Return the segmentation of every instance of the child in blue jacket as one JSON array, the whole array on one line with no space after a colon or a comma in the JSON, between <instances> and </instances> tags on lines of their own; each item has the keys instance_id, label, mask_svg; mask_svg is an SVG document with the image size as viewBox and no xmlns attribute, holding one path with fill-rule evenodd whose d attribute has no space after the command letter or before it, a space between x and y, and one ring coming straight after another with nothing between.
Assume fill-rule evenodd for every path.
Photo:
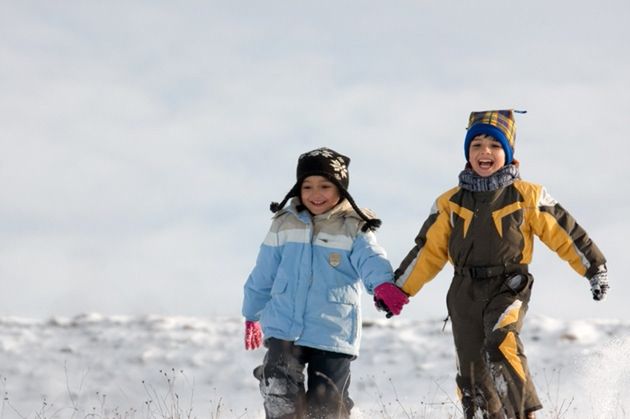
<instances>
[{"instance_id":1,"label":"child in blue jacket","mask_svg":"<svg viewBox=\"0 0 630 419\"><path fill-rule=\"evenodd\" d=\"M348 192L350 159L328 148L321 148L300 155L297 167L297 181L281 203L272 203L271 210L275 213L271 227L260 249L256 264L245 284L242 313L245 318L245 349L257 349L264 342L267 351L262 365L255 369L254 374L259 380L267 418L308 418L348 417L353 404L348 392L350 380L350 362L358 356L361 333L361 283L387 311L397 315L408 301L408 297L393 284L393 271L383 249L378 245L373 231L382 223L369 212L358 207ZM307 375L305 388L305 367Z\"/></svg>"}]
</instances>

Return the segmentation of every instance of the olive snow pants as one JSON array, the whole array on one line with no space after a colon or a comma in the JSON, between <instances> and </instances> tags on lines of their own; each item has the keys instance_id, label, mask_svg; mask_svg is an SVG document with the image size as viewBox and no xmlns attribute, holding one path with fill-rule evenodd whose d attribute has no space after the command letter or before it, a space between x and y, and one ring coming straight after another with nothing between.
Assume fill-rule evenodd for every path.
<instances>
[{"instance_id":1,"label":"olive snow pants","mask_svg":"<svg viewBox=\"0 0 630 419\"><path fill-rule=\"evenodd\" d=\"M356 357L350 355L327 351L296 345L292 342L273 338L265 340L265 345L268 349L262 365L254 369L254 375L260 382L260 390L263 397L266 419L299 419L303 418L316 419L345 419L349 417L353 403L348 394L350 382L350 364ZM305 391L304 368L307 372L307 391Z\"/></svg>"},{"instance_id":2,"label":"olive snow pants","mask_svg":"<svg viewBox=\"0 0 630 419\"><path fill-rule=\"evenodd\" d=\"M484 278L472 277L468 274L456 274L447 294L447 305L452 327L458 363L458 374L456 379L461 398L465 418L477 418L479 412L483 418L494 419L513 418L518 419L525 418L528 413L542 408L530 375L523 346L519 336L530 298L533 278L529 273L510 274Z\"/></svg>"}]
</instances>

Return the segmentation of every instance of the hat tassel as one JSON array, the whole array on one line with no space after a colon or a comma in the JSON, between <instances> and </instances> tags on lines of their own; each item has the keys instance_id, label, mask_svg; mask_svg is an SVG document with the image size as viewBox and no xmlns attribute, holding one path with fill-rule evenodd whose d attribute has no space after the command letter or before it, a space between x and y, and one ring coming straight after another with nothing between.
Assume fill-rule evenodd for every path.
<instances>
[{"instance_id":1,"label":"hat tassel","mask_svg":"<svg viewBox=\"0 0 630 419\"><path fill-rule=\"evenodd\" d=\"M367 217L356 204L351 195L344 190L343 194L357 214L366 222L361 229L364 232L371 231L375 231L382 225L382 221L380 219Z\"/></svg>"},{"instance_id":2,"label":"hat tassel","mask_svg":"<svg viewBox=\"0 0 630 419\"><path fill-rule=\"evenodd\" d=\"M280 203L275 202L271 202L270 207L271 212L275 213L281 210L286 204L291 197L296 196L297 196L297 183L286 195Z\"/></svg>"}]
</instances>

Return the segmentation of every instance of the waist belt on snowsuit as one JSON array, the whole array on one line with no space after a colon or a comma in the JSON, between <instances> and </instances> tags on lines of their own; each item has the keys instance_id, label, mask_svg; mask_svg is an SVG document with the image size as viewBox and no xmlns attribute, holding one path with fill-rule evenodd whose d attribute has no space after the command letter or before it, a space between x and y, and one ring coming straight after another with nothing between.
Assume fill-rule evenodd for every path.
<instances>
[{"instance_id":1,"label":"waist belt on snowsuit","mask_svg":"<svg viewBox=\"0 0 630 419\"><path fill-rule=\"evenodd\" d=\"M468 277L475 279L481 279L513 274L519 273L524 274L528 274L528 265L524 264L516 264L512 265L486 266L485 267L467 266L455 266L454 269L456 275Z\"/></svg>"}]
</instances>

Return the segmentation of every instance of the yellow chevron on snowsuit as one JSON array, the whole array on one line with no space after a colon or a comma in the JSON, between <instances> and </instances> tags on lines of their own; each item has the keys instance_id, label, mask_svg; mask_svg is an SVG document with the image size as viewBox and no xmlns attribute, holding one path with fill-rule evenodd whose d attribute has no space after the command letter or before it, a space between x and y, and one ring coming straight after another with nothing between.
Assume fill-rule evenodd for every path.
<instances>
[{"instance_id":1,"label":"yellow chevron on snowsuit","mask_svg":"<svg viewBox=\"0 0 630 419\"><path fill-rule=\"evenodd\" d=\"M512 204L500 209L493 212L492 215L493 221L494 219L495 226L500 237L503 237L503 233L502 222L503 218L511 214L516 211L520 210L521 206L518 202Z\"/></svg>"},{"instance_id":2,"label":"yellow chevron on snowsuit","mask_svg":"<svg viewBox=\"0 0 630 419\"><path fill-rule=\"evenodd\" d=\"M499 349L510 365L515 371L522 381L527 381L527 375L524 368L522 363L518 355L518 343L513 331L509 331L506 335L504 341L499 345Z\"/></svg>"},{"instance_id":3,"label":"yellow chevron on snowsuit","mask_svg":"<svg viewBox=\"0 0 630 419\"><path fill-rule=\"evenodd\" d=\"M522 264L528 264L532 261L534 236L538 236L540 240L569 264L579 275L589 277L606 261L602 253L570 214L548 194L543 186L518 179L509 186L488 192L473 192L456 187L439 196L415 240L415 245L404 259L396 272L397 285L410 295L415 295L424 285L435 277L448 261L457 266L492 266ZM486 217L478 211L487 211Z\"/></svg>"},{"instance_id":4,"label":"yellow chevron on snowsuit","mask_svg":"<svg viewBox=\"0 0 630 419\"><path fill-rule=\"evenodd\" d=\"M514 323L518 322L520 314L520 310L523 303L519 300L515 300L511 305L506 308L506 309L499 318L497 322L493 327L493 331L507 326Z\"/></svg>"},{"instance_id":5,"label":"yellow chevron on snowsuit","mask_svg":"<svg viewBox=\"0 0 630 419\"><path fill-rule=\"evenodd\" d=\"M464 221L463 236L466 236L474 215L473 211L463 207L454 204L452 210L452 214L455 214L461 217ZM452 221L451 219L451 224L453 224Z\"/></svg>"},{"instance_id":6,"label":"yellow chevron on snowsuit","mask_svg":"<svg viewBox=\"0 0 630 419\"><path fill-rule=\"evenodd\" d=\"M518 376L523 382L527 381L528 374L518 354L519 351L517 338L512 330L510 330L506 333L505 337L498 347L502 354ZM493 332L511 325L517 323L520 318L522 303L523 302L517 299L509 306L505 310L501 315L493 328Z\"/></svg>"}]
</instances>

